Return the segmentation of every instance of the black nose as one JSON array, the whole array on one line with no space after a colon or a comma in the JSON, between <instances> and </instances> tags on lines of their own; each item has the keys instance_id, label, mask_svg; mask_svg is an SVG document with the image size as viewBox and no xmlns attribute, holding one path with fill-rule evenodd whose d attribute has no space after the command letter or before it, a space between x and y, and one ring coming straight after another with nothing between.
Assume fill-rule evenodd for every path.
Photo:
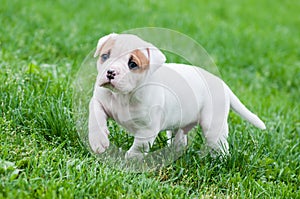
<instances>
[{"instance_id":1,"label":"black nose","mask_svg":"<svg viewBox=\"0 0 300 199\"><path fill-rule=\"evenodd\" d=\"M116 74L114 70L113 69L109 69L108 71L107 69L107 73L106 77L110 80L114 79L114 78Z\"/></svg>"}]
</instances>

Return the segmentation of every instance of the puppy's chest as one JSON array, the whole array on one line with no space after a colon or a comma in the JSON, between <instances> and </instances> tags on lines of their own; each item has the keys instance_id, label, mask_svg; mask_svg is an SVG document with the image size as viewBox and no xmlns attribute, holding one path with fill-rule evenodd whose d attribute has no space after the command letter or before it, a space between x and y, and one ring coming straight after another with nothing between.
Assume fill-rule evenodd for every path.
<instances>
[{"instance_id":1,"label":"puppy's chest","mask_svg":"<svg viewBox=\"0 0 300 199\"><path fill-rule=\"evenodd\" d=\"M136 132L137 130L149 128L151 119L149 112L150 107L147 106L143 104L136 102L126 103L122 102L121 104L118 100L118 102L115 102L113 107L111 107L110 113L110 117L125 128L132 133Z\"/></svg>"}]
</instances>

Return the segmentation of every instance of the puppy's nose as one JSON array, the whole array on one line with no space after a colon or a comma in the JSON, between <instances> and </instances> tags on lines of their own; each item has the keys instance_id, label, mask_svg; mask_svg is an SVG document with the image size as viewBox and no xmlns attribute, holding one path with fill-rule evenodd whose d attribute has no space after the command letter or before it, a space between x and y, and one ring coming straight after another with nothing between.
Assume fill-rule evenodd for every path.
<instances>
[{"instance_id":1,"label":"puppy's nose","mask_svg":"<svg viewBox=\"0 0 300 199\"><path fill-rule=\"evenodd\" d=\"M106 77L110 80L114 79L114 78L116 74L115 70L111 69L109 69L108 68Z\"/></svg>"}]
</instances>

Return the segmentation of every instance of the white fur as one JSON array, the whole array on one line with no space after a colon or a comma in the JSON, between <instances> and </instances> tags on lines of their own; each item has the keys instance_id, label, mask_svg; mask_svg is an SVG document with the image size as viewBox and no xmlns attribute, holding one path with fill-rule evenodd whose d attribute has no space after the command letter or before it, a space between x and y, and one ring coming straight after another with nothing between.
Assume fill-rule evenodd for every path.
<instances>
[{"instance_id":1,"label":"white fur","mask_svg":"<svg viewBox=\"0 0 300 199\"><path fill-rule=\"evenodd\" d=\"M126 158L135 157L140 157L149 150L159 132L166 129L168 137L171 137L171 132L175 133L174 139L174 143L179 146L184 146L188 143L186 135L191 128L198 124L200 124L208 146L215 150L224 153L228 153L228 128L227 119L230 107L244 118L259 128L264 129L266 128L263 122L243 105L224 82L217 77L198 67L172 63L169 64L165 63L165 56L156 48L152 45L143 41L136 36L112 34L104 37L100 39L97 47L96 56L100 53L98 49L100 49L104 42L112 36L118 41L124 37L131 42L123 44L128 45L140 46L146 56L149 51L148 59L150 59L150 69L140 74L135 73L129 70L127 65L131 50L125 52L119 49L123 46L113 46L111 50L113 56L104 63L97 62L98 76L95 84L94 93L90 103L89 126L89 140L91 148L95 153L102 153L109 145L107 124L107 117L112 118L134 135L134 142L132 146L126 154ZM103 85L107 82L106 73L108 69L114 69L118 73L111 82L111 87L104 88ZM128 49L135 49L128 46Z\"/></svg>"}]
</instances>

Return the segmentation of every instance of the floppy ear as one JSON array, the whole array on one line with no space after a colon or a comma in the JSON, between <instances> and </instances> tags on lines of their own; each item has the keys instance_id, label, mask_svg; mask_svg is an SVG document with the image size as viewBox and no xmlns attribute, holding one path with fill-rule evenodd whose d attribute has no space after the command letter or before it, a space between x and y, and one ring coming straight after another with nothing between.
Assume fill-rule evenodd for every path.
<instances>
[{"instance_id":1,"label":"floppy ear","mask_svg":"<svg viewBox=\"0 0 300 199\"><path fill-rule=\"evenodd\" d=\"M119 34L113 33L110 34L102 37L98 40L97 48L94 54L94 58L98 56L99 55L103 45L107 40L118 35Z\"/></svg>"},{"instance_id":2,"label":"floppy ear","mask_svg":"<svg viewBox=\"0 0 300 199\"><path fill-rule=\"evenodd\" d=\"M164 63L165 63L166 59L165 55L157 48L154 46L150 46L152 47L148 47L147 49L149 61L150 66L150 70L154 71L155 70L159 67Z\"/></svg>"}]
</instances>

